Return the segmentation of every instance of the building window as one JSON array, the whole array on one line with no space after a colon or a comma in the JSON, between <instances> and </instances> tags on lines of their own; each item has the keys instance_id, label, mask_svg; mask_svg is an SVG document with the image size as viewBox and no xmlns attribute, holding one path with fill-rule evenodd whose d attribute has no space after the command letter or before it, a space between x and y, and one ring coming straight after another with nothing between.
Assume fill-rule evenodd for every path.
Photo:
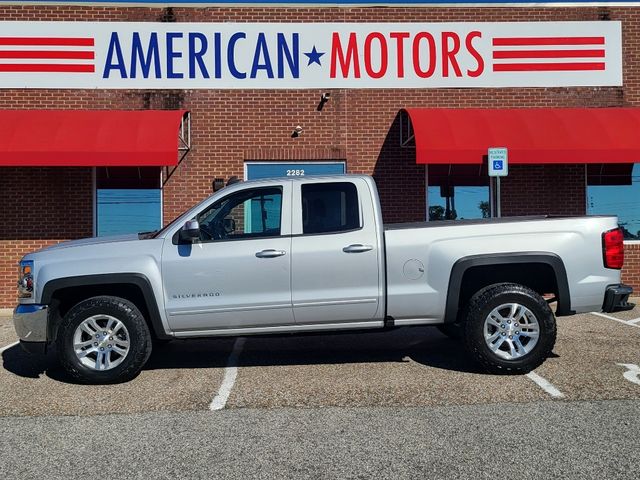
<instances>
[{"instance_id":1,"label":"building window","mask_svg":"<svg viewBox=\"0 0 640 480\"><path fill-rule=\"evenodd\" d=\"M489 179L486 165L455 165L428 165L428 187L427 191L428 215L429 221L486 218L490 217L490 206Z\"/></svg>"},{"instance_id":2,"label":"building window","mask_svg":"<svg viewBox=\"0 0 640 480\"><path fill-rule=\"evenodd\" d=\"M617 215L626 240L640 240L640 164L630 165L614 165L601 166L588 166L587 209L587 214L608 215Z\"/></svg>"},{"instance_id":3,"label":"building window","mask_svg":"<svg viewBox=\"0 0 640 480\"><path fill-rule=\"evenodd\" d=\"M101 167L96 169L96 219L95 224L96 236L116 235L158 230L162 225L162 213L160 168L152 167Z\"/></svg>"},{"instance_id":4,"label":"building window","mask_svg":"<svg viewBox=\"0 0 640 480\"><path fill-rule=\"evenodd\" d=\"M438 220L475 219L490 217L489 191L489 187L455 186L444 190L439 187L428 187L428 194L429 216L429 221Z\"/></svg>"}]
</instances>

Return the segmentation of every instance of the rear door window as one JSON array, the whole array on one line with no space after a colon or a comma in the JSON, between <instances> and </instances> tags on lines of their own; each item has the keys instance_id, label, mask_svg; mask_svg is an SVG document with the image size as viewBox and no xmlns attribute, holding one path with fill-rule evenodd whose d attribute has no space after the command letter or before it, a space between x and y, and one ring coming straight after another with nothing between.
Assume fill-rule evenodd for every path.
<instances>
[{"instance_id":1,"label":"rear door window","mask_svg":"<svg viewBox=\"0 0 640 480\"><path fill-rule=\"evenodd\" d=\"M334 233L357 229L361 227L357 188L352 182L333 182L326 183L303 184L301 188L303 225L303 234L311 234Z\"/></svg>"}]
</instances>

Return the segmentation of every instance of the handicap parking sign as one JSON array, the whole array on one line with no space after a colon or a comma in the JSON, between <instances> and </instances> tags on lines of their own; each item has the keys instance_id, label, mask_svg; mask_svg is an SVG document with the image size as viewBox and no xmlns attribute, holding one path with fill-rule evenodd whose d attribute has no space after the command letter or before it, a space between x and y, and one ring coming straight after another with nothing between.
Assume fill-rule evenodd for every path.
<instances>
[{"instance_id":1,"label":"handicap parking sign","mask_svg":"<svg viewBox=\"0 0 640 480\"><path fill-rule=\"evenodd\" d=\"M501 148L488 148L488 170L489 176L508 176L508 157L507 148Z\"/></svg>"}]
</instances>

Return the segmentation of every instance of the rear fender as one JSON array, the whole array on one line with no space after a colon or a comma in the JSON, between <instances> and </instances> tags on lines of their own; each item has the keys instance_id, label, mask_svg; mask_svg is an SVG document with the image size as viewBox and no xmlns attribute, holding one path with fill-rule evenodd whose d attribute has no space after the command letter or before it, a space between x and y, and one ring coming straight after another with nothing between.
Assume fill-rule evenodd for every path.
<instances>
[{"instance_id":1,"label":"rear fender","mask_svg":"<svg viewBox=\"0 0 640 480\"><path fill-rule=\"evenodd\" d=\"M571 300L566 271L563 261L558 255L548 252L516 252L510 253L474 255L461 258L453 265L448 287L445 315L445 323L455 322L458 313L462 283L465 274L471 267L498 265L525 264L539 264L548 265L553 270L558 291L556 316L570 315L574 313L571 309Z\"/></svg>"}]
</instances>

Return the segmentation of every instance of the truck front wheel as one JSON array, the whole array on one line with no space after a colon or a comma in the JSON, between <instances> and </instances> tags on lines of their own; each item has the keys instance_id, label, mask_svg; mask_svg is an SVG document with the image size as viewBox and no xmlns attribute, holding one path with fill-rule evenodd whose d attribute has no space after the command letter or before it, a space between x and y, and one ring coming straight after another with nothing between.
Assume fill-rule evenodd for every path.
<instances>
[{"instance_id":1,"label":"truck front wheel","mask_svg":"<svg viewBox=\"0 0 640 480\"><path fill-rule=\"evenodd\" d=\"M116 383L130 380L138 374L150 356L152 345L151 335L143 316L135 305L126 299L110 296L98 296L83 301L74 306L64 317L58 330L57 341L57 350L59 359L64 369L75 379L83 383L97 384Z\"/></svg>"},{"instance_id":2,"label":"truck front wheel","mask_svg":"<svg viewBox=\"0 0 640 480\"><path fill-rule=\"evenodd\" d=\"M554 315L547 303L539 294L524 286L516 284L506 283L490 286L477 292L470 300L464 325L464 337L467 350L488 372L502 374L527 373L542 364L551 353L556 341L556 323Z\"/></svg>"}]
</instances>

